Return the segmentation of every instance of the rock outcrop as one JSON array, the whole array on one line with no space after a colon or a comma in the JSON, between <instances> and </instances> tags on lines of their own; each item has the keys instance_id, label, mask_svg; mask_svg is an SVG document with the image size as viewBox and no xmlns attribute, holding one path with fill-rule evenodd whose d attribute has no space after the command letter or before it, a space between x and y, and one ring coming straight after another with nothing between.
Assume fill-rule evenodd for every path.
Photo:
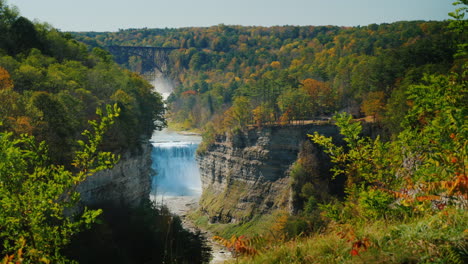
<instances>
[{"instance_id":1,"label":"rock outcrop","mask_svg":"<svg viewBox=\"0 0 468 264\"><path fill-rule=\"evenodd\" d=\"M200 202L200 209L209 216L211 222L235 222L248 220L258 214L267 214L276 209L283 209L294 211L291 195L291 186L289 176L291 166L297 159L303 143L308 140L307 135L316 131L322 135L338 137L338 128L330 124L310 124L308 125L272 126L260 128L252 128L245 132L241 132L231 136L218 137L215 142L208 147L207 151L197 156L200 169L203 192ZM321 150L311 153L316 156L318 166L330 166L328 161L321 162Z\"/></svg>"},{"instance_id":2,"label":"rock outcrop","mask_svg":"<svg viewBox=\"0 0 468 264\"><path fill-rule=\"evenodd\" d=\"M78 186L77 191L81 193L81 205L92 206L110 205L111 206L128 206L132 207L138 205L144 199L148 199L151 187L151 154L152 146L149 142L142 145L140 153L131 155L127 154L123 155L120 160L112 169L101 171L91 176Z\"/></svg>"}]
</instances>

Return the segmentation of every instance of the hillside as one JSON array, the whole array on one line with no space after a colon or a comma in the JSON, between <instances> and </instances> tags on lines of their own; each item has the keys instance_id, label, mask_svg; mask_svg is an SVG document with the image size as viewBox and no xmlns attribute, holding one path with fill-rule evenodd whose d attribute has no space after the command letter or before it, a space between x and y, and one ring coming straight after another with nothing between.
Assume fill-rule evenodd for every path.
<instances>
[{"instance_id":1,"label":"hillside","mask_svg":"<svg viewBox=\"0 0 468 264\"><path fill-rule=\"evenodd\" d=\"M72 33L80 40L94 46L129 45L171 47L180 48L171 54L172 66L169 76L177 85L168 100L171 120L184 129L201 128L205 131L199 153L204 189L200 211L192 216L199 225L210 228L221 235L215 238L226 246L241 263L464 263L468 260L466 231L468 190L467 169L467 44L466 1L456 3L462 8L451 14L454 20L443 22L409 21L349 28L308 26L248 27L221 25L205 28L159 29L131 29L108 33ZM326 121L337 111L331 122L339 128L340 136L317 133L309 134L308 147L299 147L293 131L300 131L293 126L319 119ZM360 118L365 117L383 133L369 136L364 133ZM138 57L132 57L125 66L135 70L143 69ZM339 178L339 195L325 191ZM332 166L320 161L330 159ZM337 144L337 136L344 141ZM279 140L272 131L278 131ZM328 172L319 171L328 166Z\"/></svg>"},{"instance_id":2,"label":"hillside","mask_svg":"<svg viewBox=\"0 0 468 264\"><path fill-rule=\"evenodd\" d=\"M351 28L344 28L329 26L316 27L312 26L304 27L285 26L279 27L248 27L221 25L205 28L159 29L131 29L108 33L72 33L80 40L91 45L104 47L110 45L168 46L181 48L171 53L172 64L169 75L177 84L173 94L169 99L172 121L181 123L184 128L203 127L209 122L215 122L218 130L224 125L232 129L237 125L231 118L243 123L263 123L275 121L288 122L292 120L317 118L344 109L356 115L375 115L380 119L384 117L391 128L398 129L397 123L406 109L404 92L410 84L415 83L426 73L447 73L453 65L456 35L446 29L448 22L411 21ZM130 59L126 66L134 70L142 69L139 58L135 56ZM221 117L236 101L244 113L234 113L236 108Z\"/></svg>"},{"instance_id":3,"label":"hillside","mask_svg":"<svg viewBox=\"0 0 468 264\"><path fill-rule=\"evenodd\" d=\"M115 63L107 52L98 48L93 49L45 23L32 22L19 14L18 10L7 5L5 0L0 1L0 263L148 263L169 263L201 263L209 257L207 249L199 235L184 230L179 219L166 210L150 203L148 198L151 185L151 147L149 140L154 130L165 126L164 107L161 95L153 91L153 86L137 74L124 69ZM172 238L170 245L164 244L170 233Z\"/></svg>"}]
</instances>

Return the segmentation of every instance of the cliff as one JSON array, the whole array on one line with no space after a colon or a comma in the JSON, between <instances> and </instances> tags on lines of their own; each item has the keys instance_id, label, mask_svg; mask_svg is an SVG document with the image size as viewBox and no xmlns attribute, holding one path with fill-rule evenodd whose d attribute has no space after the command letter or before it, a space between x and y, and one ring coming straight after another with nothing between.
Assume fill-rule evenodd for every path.
<instances>
[{"instance_id":1,"label":"cliff","mask_svg":"<svg viewBox=\"0 0 468 264\"><path fill-rule=\"evenodd\" d=\"M313 123L308 125L272 126L260 128L252 128L245 132L240 132L232 136L220 136L209 146L206 152L197 156L200 169L203 192L200 202L200 209L209 216L211 222L231 223L250 219L257 214L267 214L276 209L285 209L292 212L296 211L290 176L291 166L298 158L299 154L304 147L304 142L308 142L307 134L311 134L316 131L324 135L338 138L338 130L336 126L329 124L318 125ZM329 161L319 148L309 143L308 154L312 156L311 161L317 172L325 172L317 177L316 188L326 192L329 187L328 176Z\"/></svg>"},{"instance_id":2,"label":"cliff","mask_svg":"<svg viewBox=\"0 0 468 264\"><path fill-rule=\"evenodd\" d=\"M77 190L81 193L81 204L89 206L112 205L116 206L127 205L132 207L137 205L144 199L149 197L151 186L151 155L152 145L148 142L142 145L141 150L138 154L126 154L122 156L119 162L115 165L113 169L101 171L91 176L78 186Z\"/></svg>"}]
</instances>

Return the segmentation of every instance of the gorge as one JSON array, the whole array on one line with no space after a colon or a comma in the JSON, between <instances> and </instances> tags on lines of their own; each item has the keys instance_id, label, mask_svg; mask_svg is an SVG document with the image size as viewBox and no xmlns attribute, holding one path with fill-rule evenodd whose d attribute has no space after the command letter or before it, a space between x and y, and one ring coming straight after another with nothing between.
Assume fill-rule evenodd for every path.
<instances>
[{"instance_id":1,"label":"gorge","mask_svg":"<svg viewBox=\"0 0 468 264\"><path fill-rule=\"evenodd\" d=\"M231 223L241 223L251 220L254 216L268 214L280 209L294 213L298 210L293 193L297 191L293 185L290 177L292 164L298 160L300 154L309 157L314 175L309 179L318 192L327 193L332 186L328 184L330 161L318 146L309 146L307 135L316 132L339 139L337 127L326 122L322 124L294 125L279 126L275 125L258 128L251 127L245 131L232 135L220 136L208 147L206 152L198 154L197 159L200 167L203 192L200 203L200 210L209 216L210 222Z\"/></svg>"}]
</instances>

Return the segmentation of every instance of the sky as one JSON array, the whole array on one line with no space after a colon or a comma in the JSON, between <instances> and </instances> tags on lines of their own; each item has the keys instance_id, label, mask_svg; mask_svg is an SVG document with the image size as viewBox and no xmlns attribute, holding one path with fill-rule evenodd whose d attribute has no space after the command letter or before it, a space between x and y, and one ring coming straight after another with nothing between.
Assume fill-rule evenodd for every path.
<instances>
[{"instance_id":1,"label":"sky","mask_svg":"<svg viewBox=\"0 0 468 264\"><path fill-rule=\"evenodd\" d=\"M455 9L452 3L456 0L6 0L9 5L17 6L21 14L31 20L46 22L63 31L116 31L120 29L135 28L156 28L203 27L221 24L232 25L259 26L292 25L313 25L362 26L374 23L388 23L405 20L445 20L449 18L447 14Z\"/></svg>"}]
</instances>

